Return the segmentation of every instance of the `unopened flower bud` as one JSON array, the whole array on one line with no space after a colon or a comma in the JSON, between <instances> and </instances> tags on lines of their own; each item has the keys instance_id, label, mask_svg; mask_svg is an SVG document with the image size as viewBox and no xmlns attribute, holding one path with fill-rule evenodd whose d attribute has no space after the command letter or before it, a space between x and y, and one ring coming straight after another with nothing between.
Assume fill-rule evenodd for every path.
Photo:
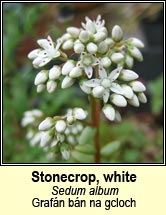
<instances>
[{"instance_id":1,"label":"unopened flower bud","mask_svg":"<svg viewBox=\"0 0 166 215\"><path fill-rule=\"evenodd\" d=\"M66 127L66 122L64 120L60 120L56 122L55 127L56 131L59 133L61 133L65 131Z\"/></svg>"},{"instance_id":2,"label":"unopened flower bud","mask_svg":"<svg viewBox=\"0 0 166 215\"><path fill-rule=\"evenodd\" d=\"M137 81L134 81L130 83L131 88L132 86L133 91L138 92L142 92L146 90L146 88L141 82Z\"/></svg>"},{"instance_id":3,"label":"unopened flower bud","mask_svg":"<svg viewBox=\"0 0 166 215\"><path fill-rule=\"evenodd\" d=\"M86 43L89 39L89 35L87 31L81 31L79 37L80 40L84 43Z\"/></svg>"},{"instance_id":4,"label":"unopened flower bud","mask_svg":"<svg viewBox=\"0 0 166 215\"><path fill-rule=\"evenodd\" d=\"M103 57L101 60L102 65L106 68L110 66L111 64L111 60L107 57Z\"/></svg>"},{"instance_id":5,"label":"unopened flower bud","mask_svg":"<svg viewBox=\"0 0 166 215\"><path fill-rule=\"evenodd\" d=\"M40 131L44 131L48 130L52 127L53 123L53 121L51 117L48 117L40 123L38 127L38 128Z\"/></svg>"},{"instance_id":6,"label":"unopened flower bud","mask_svg":"<svg viewBox=\"0 0 166 215\"><path fill-rule=\"evenodd\" d=\"M125 81L129 81L137 79L139 77L138 74L131 70L125 70L125 69L121 71L119 78Z\"/></svg>"},{"instance_id":7,"label":"unopened flower bud","mask_svg":"<svg viewBox=\"0 0 166 215\"><path fill-rule=\"evenodd\" d=\"M70 60L69 60L63 65L62 70L62 74L64 75L68 75L70 72L75 66L75 65L74 61Z\"/></svg>"},{"instance_id":8,"label":"unopened flower bud","mask_svg":"<svg viewBox=\"0 0 166 215\"><path fill-rule=\"evenodd\" d=\"M115 109L110 105L105 105L102 110L103 110L103 112L106 118L110 120L111 121L113 121L115 118Z\"/></svg>"},{"instance_id":9,"label":"unopened flower bud","mask_svg":"<svg viewBox=\"0 0 166 215\"><path fill-rule=\"evenodd\" d=\"M40 93L43 91L44 91L44 90L46 86L44 84L40 84L38 85L37 86L37 92Z\"/></svg>"},{"instance_id":10,"label":"unopened flower bud","mask_svg":"<svg viewBox=\"0 0 166 215\"><path fill-rule=\"evenodd\" d=\"M128 100L128 103L133 106L138 107L139 107L139 102L138 97L134 94L132 98L133 99Z\"/></svg>"},{"instance_id":11,"label":"unopened flower bud","mask_svg":"<svg viewBox=\"0 0 166 215\"><path fill-rule=\"evenodd\" d=\"M96 44L91 42L89 43L88 43L86 47L88 52L92 54L95 54L96 53L98 48Z\"/></svg>"},{"instance_id":12,"label":"unopened flower bud","mask_svg":"<svg viewBox=\"0 0 166 215\"><path fill-rule=\"evenodd\" d=\"M39 132L35 134L32 139L31 138L29 142L31 146L35 146L36 144L40 142L41 138L41 133Z\"/></svg>"},{"instance_id":13,"label":"unopened flower bud","mask_svg":"<svg viewBox=\"0 0 166 215\"><path fill-rule=\"evenodd\" d=\"M94 40L95 42L99 42L103 41L106 37L107 36L106 33L102 32L97 32L94 36Z\"/></svg>"},{"instance_id":14,"label":"unopened flower bud","mask_svg":"<svg viewBox=\"0 0 166 215\"><path fill-rule=\"evenodd\" d=\"M104 92L104 87L102 86L97 86L93 88L92 93L95 98L101 98L103 96Z\"/></svg>"},{"instance_id":15,"label":"unopened flower bud","mask_svg":"<svg viewBox=\"0 0 166 215\"><path fill-rule=\"evenodd\" d=\"M114 44L115 42L110 38L106 38L104 41L106 42L108 46L110 46Z\"/></svg>"},{"instance_id":16,"label":"unopened flower bud","mask_svg":"<svg viewBox=\"0 0 166 215\"><path fill-rule=\"evenodd\" d=\"M64 160L68 160L70 157L70 146L69 148L68 144L64 143L62 143L60 147L60 149L62 156Z\"/></svg>"},{"instance_id":17,"label":"unopened flower bud","mask_svg":"<svg viewBox=\"0 0 166 215\"><path fill-rule=\"evenodd\" d=\"M73 112L75 118L79 120L83 120L87 117L87 113L81 108L75 108Z\"/></svg>"},{"instance_id":18,"label":"unopened flower bud","mask_svg":"<svg viewBox=\"0 0 166 215\"><path fill-rule=\"evenodd\" d=\"M62 41L64 42L70 39L71 39L71 34L67 33L65 33L61 38Z\"/></svg>"},{"instance_id":19,"label":"unopened flower bud","mask_svg":"<svg viewBox=\"0 0 166 215\"><path fill-rule=\"evenodd\" d=\"M138 93L138 98L140 102L145 103L147 102L147 99L144 93L142 92L140 93Z\"/></svg>"},{"instance_id":20,"label":"unopened flower bud","mask_svg":"<svg viewBox=\"0 0 166 215\"><path fill-rule=\"evenodd\" d=\"M74 67L69 74L69 77L74 78L80 77L82 74L82 69L78 67Z\"/></svg>"},{"instance_id":21,"label":"unopened flower bud","mask_svg":"<svg viewBox=\"0 0 166 215\"><path fill-rule=\"evenodd\" d=\"M140 40L137 38L133 38L135 37L129 39L130 44L131 44L137 47L138 48L143 48L144 47L144 43Z\"/></svg>"},{"instance_id":22,"label":"unopened flower bud","mask_svg":"<svg viewBox=\"0 0 166 215\"><path fill-rule=\"evenodd\" d=\"M118 122L120 122L122 119L120 114L119 111L116 110L115 113L115 120Z\"/></svg>"},{"instance_id":23,"label":"unopened flower bud","mask_svg":"<svg viewBox=\"0 0 166 215\"><path fill-rule=\"evenodd\" d=\"M41 111L37 109L33 109L31 112L33 116L38 117L42 117L43 115L42 111Z\"/></svg>"},{"instance_id":24,"label":"unopened flower bud","mask_svg":"<svg viewBox=\"0 0 166 215\"><path fill-rule=\"evenodd\" d=\"M70 116L67 116L67 121L69 124L73 124L73 123L75 120L73 116L72 115L68 115Z\"/></svg>"},{"instance_id":25,"label":"unopened flower bud","mask_svg":"<svg viewBox=\"0 0 166 215\"><path fill-rule=\"evenodd\" d=\"M66 40L63 44L62 47L64 50L68 50L73 48L74 44L73 40L72 39L68 39L70 40Z\"/></svg>"},{"instance_id":26,"label":"unopened flower bud","mask_svg":"<svg viewBox=\"0 0 166 215\"><path fill-rule=\"evenodd\" d=\"M132 57L128 55L127 54L125 61L125 62L127 66L127 67L132 68L134 63L134 61Z\"/></svg>"},{"instance_id":27,"label":"unopened flower bud","mask_svg":"<svg viewBox=\"0 0 166 215\"><path fill-rule=\"evenodd\" d=\"M79 36L80 30L79 28L75 27L68 27L67 30L68 33L72 35L72 37L77 38Z\"/></svg>"},{"instance_id":28,"label":"unopened flower bud","mask_svg":"<svg viewBox=\"0 0 166 215\"><path fill-rule=\"evenodd\" d=\"M43 70L37 74L35 79L34 84L37 85L42 84L46 82L48 78L48 71L44 70Z\"/></svg>"},{"instance_id":29,"label":"unopened flower bud","mask_svg":"<svg viewBox=\"0 0 166 215\"><path fill-rule=\"evenodd\" d=\"M61 70L60 67L55 65L55 66L52 67L49 71L49 79L54 80L58 79L59 78L61 74Z\"/></svg>"},{"instance_id":30,"label":"unopened flower bud","mask_svg":"<svg viewBox=\"0 0 166 215\"><path fill-rule=\"evenodd\" d=\"M45 147L47 144L51 139L52 138L49 132L50 131L46 132L43 132L42 136L41 137L40 145L41 147Z\"/></svg>"},{"instance_id":31,"label":"unopened flower bud","mask_svg":"<svg viewBox=\"0 0 166 215\"><path fill-rule=\"evenodd\" d=\"M112 94L111 97L111 99L112 103L119 107L125 107L127 104L127 102L125 98L121 95L116 94Z\"/></svg>"},{"instance_id":32,"label":"unopened flower bud","mask_svg":"<svg viewBox=\"0 0 166 215\"><path fill-rule=\"evenodd\" d=\"M123 33L121 28L119 27L121 26L115 25L112 30L112 39L117 42L121 41L123 37Z\"/></svg>"},{"instance_id":33,"label":"unopened flower bud","mask_svg":"<svg viewBox=\"0 0 166 215\"><path fill-rule=\"evenodd\" d=\"M75 42L74 49L75 53L79 54L83 52L85 48L85 47L81 42L77 42L76 44Z\"/></svg>"},{"instance_id":34,"label":"unopened flower bud","mask_svg":"<svg viewBox=\"0 0 166 215\"><path fill-rule=\"evenodd\" d=\"M142 61L143 59L142 53L140 51L137 47L133 47L129 49L130 54L136 59L139 61Z\"/></svg>"},{"instance_id":35,"label":"unopened flower bud","mask_svg":"<svg viewBox=\"0 0 166 215\"><path fill-rule=\"evenodd\" d=\"M98 52L102 54L106 53L108 50L108 46L106 42L104 41L103 41L99 43L98 48Z\"/></svg>"},{"instance_id":36,"label":"unopened flower bud","mask_svg":"<svg viewBox=\"0 0 166 215\"><path fill-rule=\"evenodd\" d=\"M51 80L49 80L46 85L47 86L47 90L49 93L53 93L55 90L57 86L57 83L55 81Z\"/></svg>"},{"instance_id":37,"label":"unopened flower bud","mask_svg":"<svg viewBox=\"0 0 166 215\"><path fill-rule=\"evenodd\" d=\"M123 95L128 99L131 99L132 98L134 94L132 88L130 86L126 85L121 85L123 91Z\"/></svg>"},{"instance_id":38,"label":"unopened flower bud","mask_svg":"<svg viewBox=\"0 0 166 215\"><path fill-rule=\"evenodd\" d=\"M122 61L124 57L123 54L119 53L114 53L111 55L111 59L115 64L116 62L116 64L121 62Z\"/></svg>"},{"instance_id":39,"label":"unopened flower bud","mask_svg":"<svg viewBox=\"0 0 166 215\"><path fill-rule=\"evenodd\" d=\"M63 80L61 86L62 90L63 89L67 88L73 85L74 81L74 79L68 76L66 76Z\"/></svg>"}]
</instances>

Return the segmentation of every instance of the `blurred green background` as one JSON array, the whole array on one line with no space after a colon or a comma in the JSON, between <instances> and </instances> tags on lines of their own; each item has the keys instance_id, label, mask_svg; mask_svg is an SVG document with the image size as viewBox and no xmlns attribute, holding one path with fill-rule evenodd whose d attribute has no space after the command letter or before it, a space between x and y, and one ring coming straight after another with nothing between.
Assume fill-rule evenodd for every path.
<instances>
[{"instance_id":1,"label":"blurred green background","mask_svg":"<svg viewBox=\"0 0 166 215\"><path fill-rule=\"evenodd\" d=\"M36 108L40 109L48 116L64 113L67 108L77 106L84 107L88 107L88 101L85 95L75 87L67 90L62 90L58 89L52 96L46 92L39 94L36 93L36 88L33 83L38 70L33 69L30 60L27 59L27 54L36 47L36 40L45 37L50 34L54 40L65 32L67 26L79 26L86 15L93 19L100 13L105 20L110 33L113 25L118 24L123 28L125 37L134 36L143 40L146 46L143 51L144 59L144 63L135 63L134 70L139 74L147 88L148 104L142 105L138 108L132 108L130 107L120 110L123 117L122 123L110 123L102 116L101 129L102 159L102 163L163 163L163 157L163 63L163 7L162 3L3 3L3 163L57 163L57 160L50 160L44 151L38 146L31 147L25 137L27 131L22 128L20 124L24 111ZM85 160L76 156L74 160L68 162L83 162ZM91 162L88 157L85 162ZM109 146L110 153L106 153ZM108 146L104 146L109 142Z\"/></svg>"}]
</instances>

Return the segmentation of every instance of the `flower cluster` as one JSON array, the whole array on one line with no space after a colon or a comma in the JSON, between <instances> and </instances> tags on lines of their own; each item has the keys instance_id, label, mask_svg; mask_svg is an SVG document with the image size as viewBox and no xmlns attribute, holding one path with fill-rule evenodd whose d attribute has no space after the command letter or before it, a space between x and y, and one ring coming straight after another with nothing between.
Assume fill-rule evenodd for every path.
<instances>
[{"instance_id":1,"label":"flower cluster","mask_svg":"<svg viewBox=\"0 0 166 215\"><path fill-rule=\"evenodd\" d=\"M50 36L45 39L39 39L37 42L40 48L34 50L29 53L28 57L33 60L33 66L36 68L43 68L36 76L34 83L37 87L37 92L41 92L46 89L50 93L54 93L59 83L62 89L70 88L75 82L76 79L82 91L91 96L102 101L104 105L103 104L102 110L107 119L112 121L116 120L120 121L121 117L117 107L126 107L128 103L136 107L137 107L142 103L148 102L144 93L146 89L144 85L138 80L139 76L135 71L131 70L135 60L142 61L143 57L140 48L145 47L142 41L136 38L130 38L126 40L123 40L123 32L120 26L116 25L113 27L111 37L108 36L108 32L105 26L105 21L101 19L100 14L96 20L92 20L86 16L85 21L80 28L76 27L68 27L65 34L64 34L54 42ZM70 134L75 130L78 120L84 120L87 114L82 108L75 108L62 117L48 117L40 123L39 130L41 137L40 145L46 148L50 145L56 146L60 145L60 152L66 150L62 155L66 160L69 156L69 143L73 144L77 140ZM28 122L24 119L23 124L25 127Z\"/></svg>"},{"instance_id":2,"label":"flower cluster","mask_svg":"<svg viewBox=\"0 0 166 215\"><path fill-rule=\"evenodd\" d=\"M81 123L82 119L83 120L87 117L87 113L81 108L73 108L75 109L68 110L67 114L63 116L47 117L41 122L41 118L42 119L44 115L43 114L40 110L33 110L25 112L22 121L22 126L25 127L29 127L26 138L30 141L30 145L35 145L39 144L44 150L48 151L53 148L55 150L56 148L56 154L60 153L61 151L61 154L64 159L69 159L70 155L70 150L73 146L77 145L79 136L83 128L83 126ZM39 131L36 130L37 126ZM34 121L36 127L34 127ZM39 123L40 120L40 125Z\"/></svg>"}]
</instances>

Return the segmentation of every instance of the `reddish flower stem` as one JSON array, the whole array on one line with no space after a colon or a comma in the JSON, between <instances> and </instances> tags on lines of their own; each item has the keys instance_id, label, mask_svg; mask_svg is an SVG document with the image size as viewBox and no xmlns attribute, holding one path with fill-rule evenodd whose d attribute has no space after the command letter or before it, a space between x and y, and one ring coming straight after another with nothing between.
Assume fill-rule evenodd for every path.
<instances>
[{"instance_id":1,"label":"reddish flower stem","mask_svg":"<svg viewBox=\"0 0 166 215\"><path fill-rule=\"evenodd\" d=\"M95 156L94 158L94 162L96 163L100 163L100 135L99 131L100 125L100 101L98 101L93 97L91 95L90 99L91 105L91 121L92 127L96 128L96 133L94 139L94 146L96 150Z\"/></svg>"}]
</instances>

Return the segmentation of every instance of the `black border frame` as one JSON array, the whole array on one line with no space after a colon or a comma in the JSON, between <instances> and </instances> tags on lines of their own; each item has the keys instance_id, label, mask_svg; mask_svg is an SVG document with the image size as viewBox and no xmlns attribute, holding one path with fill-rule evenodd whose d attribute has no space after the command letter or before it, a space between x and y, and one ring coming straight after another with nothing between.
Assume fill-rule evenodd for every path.
<instances>
[{"instance_id":1,"label":"black border frame","mask_svg":"<svg viewBox=\"0 0 166 215\"><path fill-rule=\"evenodd\" d=\"M0 166L166 166L165 159L166 161L165 152L165 1L117 1L82 1L44 1L40 2L36 1L1 1L1 72L2 70L1 77L1 153ZM4 151L3 144L3 3L21 3L19 2L24 3L85 3L114 3L163 3L164 20L163 24L164 23L163 27L164 32L163 39L164 37L163 52L163 60L164 64L163 79L163 107L164 115L163 136L163 163L130 163L112 163L114 164L108 163L95 164L91 163L78 163L80 164L74 163L66 163L68 164L60 163L56 164L52 163L3 163L3 149Z\"/></svg>"}]
</instances>

